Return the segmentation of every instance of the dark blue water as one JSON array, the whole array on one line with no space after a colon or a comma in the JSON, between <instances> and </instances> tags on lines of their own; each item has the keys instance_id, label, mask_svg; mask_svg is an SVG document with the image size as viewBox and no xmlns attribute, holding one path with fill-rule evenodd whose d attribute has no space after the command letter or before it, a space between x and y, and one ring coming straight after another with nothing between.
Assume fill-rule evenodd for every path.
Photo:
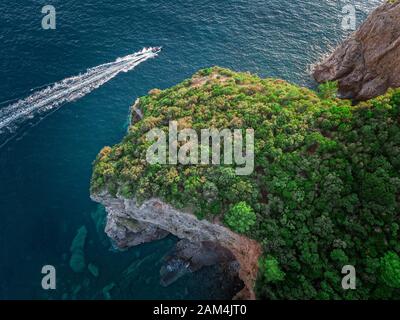
<instances>
[{"instance_id":1,"label":"dark blue water","mask_svg":"<svg viewBox=\"0 0 400 320\"><path fill-rule=\"evenodd\" d=\"M172 237L134 248L126 252L112 252L110 245L96 227L91 215L102 210L88 198L92 162L102 146L116 144L126 132L128 110L133 101L153 88L166 88L183 80L201 68L216 65L266 76L279 77L303 85L314 86L307 69L324 52L349 33L341 29L342 6L347 3L357 3L358 24L364 19L367 12L381 2L377 0L338 1L318 0L220 0L216 1L200 0L135 0L117 1L95 0L55 0L49 1L1 0L0 8L0 101L25 97L30 94L30 90L83 72L87 69L137 51L146 46L164 46L159 58L145 62L129 73L123 73L90 94L74 102L66 104L40 121L34 120L35 125L25 125L17 136L0 149L0 299L55 298L104 298L103 288L114 282L115 286L109 292L112 298L226 298L227 291L218 284L219 278L211 269L186 276L167 288L159 286L159 271L162 258L173 246L176 240ZM83 225L89 230L86 245L86 260L99 267L100 274L97 279L89 273L75 274L68 266L69 248L78 228ZM48 263L57 268L57 290L48 292L41 289L41 267ZM41 7L47 4L53 4L57 11L57 30L43 30L41 26Z\"/></svg>"}]
</instances>

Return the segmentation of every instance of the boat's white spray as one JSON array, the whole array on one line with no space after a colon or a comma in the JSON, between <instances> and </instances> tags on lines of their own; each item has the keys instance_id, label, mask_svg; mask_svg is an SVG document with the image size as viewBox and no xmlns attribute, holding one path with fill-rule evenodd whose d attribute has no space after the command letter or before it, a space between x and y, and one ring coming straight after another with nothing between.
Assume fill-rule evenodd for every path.
<instances>
[{"instance_id":1,"label":"boat's white spray","mask_svg":"<svg viewBox=\"0 0 400 320\"><path fill-rule=\"evenodd\" d=\"M144 48L142 51L116 59L114 62L103 64L89 69L84 73L77 76L70 77L56 83L52 84L41 90L36 92L29 96L0 109L0 134L14 131L20 123L29 118L32 118L37 115L55 109L65 103L77 100L104 84L116 76L121 72L128 72L144 61L157 56L161 48Z\"/></svg>"}]
</instances>

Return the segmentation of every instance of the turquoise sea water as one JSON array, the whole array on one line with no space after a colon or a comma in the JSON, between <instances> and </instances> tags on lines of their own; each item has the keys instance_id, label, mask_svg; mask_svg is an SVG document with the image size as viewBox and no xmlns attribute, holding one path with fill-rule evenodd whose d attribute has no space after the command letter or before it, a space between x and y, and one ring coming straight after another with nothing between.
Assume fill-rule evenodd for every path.
<instances>
[{"instance_id":1,"label":"turquoise sea water","mask_svg":"<svg viewBox=\"0 0 400 320\"><path fill-rule=\"evenodd\" d=\"M311 64L349 33L341 29L342 9L345 4L357 4L357 24L361 23L367 13L379 4L379 0L336 1L326 0L187 0L183 1L149 0L108 1L104 0L56 0L50 1L2 0L0 6L0 102L28 97L32 90L77 74L85 70L140 50L143 46L164 46L158 58L147 61L128 73L122 73L91 93L74 102L67 103L54 112L27 120L14 137L0 149L0 299L89 298L106 298L103 289L109 285L111 298L133 299L228 298L230 293L229 287L213 268L185 276L167 288L159 286L159 272L162 259L172 248L176 240L172 237L122 252L114 252L101 230L102 226L95 223L104 214L101 207L89 199L89 186L92 162L102 146L116 144L126 132L129 107L137 97L144 95L152 88L167 88L190 76L200 68L217 65L240 71L249 71L264 76L278 77L303 85L314 86L308 71ZM69 249L78 227L86 225L88 232L85 250L86 260L98 266L100 274L97 278L87 272L78 275L68 267ZM48 263L57 268L57 291L44 291L41 287L41 267ZM57 14L57 30L42 30L41 25L41 9L46 3L55 6ZM0 107L4 108L12 102L3 102Z\"/></svg>"}]
</instances>

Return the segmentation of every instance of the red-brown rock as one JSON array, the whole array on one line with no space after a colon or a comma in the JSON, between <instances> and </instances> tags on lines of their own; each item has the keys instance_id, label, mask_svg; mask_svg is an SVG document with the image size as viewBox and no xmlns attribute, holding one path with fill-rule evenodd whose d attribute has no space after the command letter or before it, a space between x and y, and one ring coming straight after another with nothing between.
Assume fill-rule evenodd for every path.
<instances>
[{"instance_id":1,"label":"red-brown rock","mask_svg":"<svg viewBox=\"0 0 400 320\"><path fill-rule=\"evenodd\" d=\"M400 1L392 1L382 5L372 12L359 29L346 40L325 60L316 66L313 72L313 75L317 82L333 81L337 80L339 85L339 92L342 97L357 100L366 100L385 93L389 87L393 88L400 87Z\"/></svg>"}]
</instances>

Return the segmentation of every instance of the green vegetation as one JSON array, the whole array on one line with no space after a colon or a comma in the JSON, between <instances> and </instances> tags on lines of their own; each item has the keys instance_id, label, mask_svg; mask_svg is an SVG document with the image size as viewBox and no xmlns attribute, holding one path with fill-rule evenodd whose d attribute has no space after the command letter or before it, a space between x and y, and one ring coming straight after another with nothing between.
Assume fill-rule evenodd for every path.
<instances>
[{"instance_id":1,"label":"green vegetation","mask_svg":"<svg viewBox=\"0 0 400 320\"><path fill-rule=\"evenodd\" d=\"M140 201L156 196L180 209L191 211L201 218L221 217L229 227L259 241L265 254L261 261L256 290L259 298L276 299L361 299L400 298L399 282L400 274L398 255L400 251L399 233L400 169L400 90L392 90L378 98L352 106L350 101L335 99L335 84L325 84L318 93L275 79L262 79L246 73L236 73L222 68L210 68L198 72L193 78L167 90L153 90L148 96L140 98L140 106L145 118L131 126L129 132L122 142L111 148L107 147L101 151L95 163L92 181L92 193L106 189L112 194L119 193L126 197L135 197ZM198 131L203 128L255 129L255 170L251 176L236 176L233 166L193 165L148 165L145 157L148 144L143 134L156 127L167 131L169 120L177 120L179 128L192 128ZM357 290L344 291L341 286L341 269L346 263L357 267Z\"/></svg>"},{"instance_id":2,"label":"green vegetation","mask_svg":"<svg viewBox=\"0 0 400 320\"><path fill-rule=\"evenodd\" d=\"M256 215L251 207L246 204L246 202L242 201L231 208L225 215L225 223L234 231L240 233L244 233L249 231L252 226L256 223Z\"/></svg>"},{"instance_id":3,"label":"green vegetation","mask_svg":"<svg viewBox=\"0 0 400 320\"><path fill-rule=\"evenodd\" d=\"M385 283L389 286L395 288L400 288L400 258L396 253L392 252L389 252L381 259L382 277Z\"/></svg>"},{"instance_id":4,"label":"green vegetation","mask_svg":"<svg viewBox=\"0 0 400 320\"><path fill-rule=\"evenodd\" d=\"M279 267L279 263L275 258L271 257L268 257L260 260L260 263L259 268L261 277L264 277L264 281L267 283L270 282L275 282L284 280L285 274Z\"/></svg>"}]
</instances>

